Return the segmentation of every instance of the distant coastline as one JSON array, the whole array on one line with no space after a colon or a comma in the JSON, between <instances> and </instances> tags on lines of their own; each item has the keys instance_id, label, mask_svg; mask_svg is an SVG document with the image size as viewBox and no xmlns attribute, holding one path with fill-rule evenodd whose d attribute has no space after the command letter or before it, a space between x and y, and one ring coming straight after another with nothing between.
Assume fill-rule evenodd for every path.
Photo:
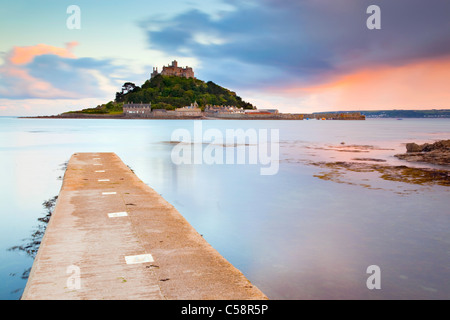
<instances>
[{"instance_id":1,"label":"distant coastline","mask_svg":"<svg viewBox=\"0 0 450 320\"><path fill-rule=\"evenodd\" d=\"M439 109L417 110L410 110L395 109L391 110L362 110L348 111L351 112L359 112L367 118L398 118L396 119L405 118L450 118L450 109ZM319 112L315 114L322 114ZM339 111L333 111L336 112L341 112Z\"/></svg>"},{"instance_id":2,"label":"distant coastline","mask_svg":"<svg viewBox=\"0 0 450 320\"><path fill-rule=\"evenodd\" d=\"M358 113L337 113L315 114L291 114L287 113L267 114L208 114L204 112L199 113L199 115L180 115L177 113L159 114L155 112L155 114L129 114L125 113L119 114L99 114L77 113L66 113L58 115L44 116L33 116L21 117L19 118L38 119L122 119L161 120L185 120L189 119L204 120L315 120L365 120L365 116Z\"/></svg>"}]
</instances>

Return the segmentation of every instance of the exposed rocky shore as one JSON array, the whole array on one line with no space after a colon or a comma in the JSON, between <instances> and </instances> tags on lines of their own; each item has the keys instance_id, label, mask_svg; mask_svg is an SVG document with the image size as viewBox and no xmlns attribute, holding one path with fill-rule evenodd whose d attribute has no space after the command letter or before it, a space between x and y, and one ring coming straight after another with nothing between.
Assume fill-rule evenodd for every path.
<instances>
[{"instance_id":1,"label":"exposed rocky shore","mask_svg":"<svg viewBox=\"0 0 450 320\"><path fill-rule=\"evenodd\" d=\"M352 184L353 185L358 184L366 188L375 189L369 184L369 180L365 181L356 182L358 179L345 178L346 173L378 173L379 177L384 180L395 181L409 184L433 186L432 185L450 186L450 171L443 169L422 168L410 167L402 165L398 166L370 163L346 162L337 161L335 162L311 162L310 164L329 170L315 175L314 176L323 180L328 180L340 183Z\"/></svg>"},{"instance_id":2,"label":"exposed rocky shore","mask_svg":"<svg viewBox=\"0 0 450 320\"><path fill-rule=\"evenodd\" d=\"M419 145L415 143L407 143L406 148L407 152L403 154L399 154L395 155L397 158L408 161L413 162L424 162L433 164L444 165L450 165L450 139L448 140L442 140L432 143L427 143Z\"/></svg>"},{"instance_id":3,"label":"exposed rocky shore","mask_svg":"<svg viewBox=\"0 0 450 320\"><path fill-rule=\"evenodd\" d=\"M325 170L313 176L320 179L360 186L371 189L378 189L371 179L375 173L380 179L405 183L410 185L427 186L439 185L448 187L450 184L450 172L447 168L411 167L404 165L389 165L386 160L367 157L352 158L352 161L311 161L307 163L321 168ZM450 140L442 140L432 143L427 143L420 145L413 143L406 143L406 153L394 155L398 158L410 162L417 162L447 166L450 166ZM335 146L324 150L344 151L349 152L367 152L380 149L373 146L355 146L342 150L339 149L347 146ZM400 194L406 194L417 190L406 187L402 190L392 190Z\"/></svg>"}]
</instances>

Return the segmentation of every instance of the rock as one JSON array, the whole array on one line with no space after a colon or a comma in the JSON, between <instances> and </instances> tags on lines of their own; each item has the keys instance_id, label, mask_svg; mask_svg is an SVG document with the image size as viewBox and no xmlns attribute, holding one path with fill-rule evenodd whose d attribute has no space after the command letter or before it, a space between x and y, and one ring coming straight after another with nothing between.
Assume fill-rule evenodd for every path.
<instances>
[{"instance_id":1,"label":"rock","mask_svg":"<svg viewBox=\"0 0 450 320\"><path fill-rule=\"evenodd\" d=\"M448 140L443 140L432 143L427 143L420 145L413 143L407 143L406 145L407 153L395 155L397 158L408 161L419 162L425 162L434 164L445 165L450 165L450 139Z\"/></svg>"},{"instance_id":2,"label":"rock","mask_svg":"<svg viewBox=\"0 0 450 320\"><path fill-rule=\"evenodd\" d=\"M407 142L406 147L408 153L415 152L421 152L422 150L421 146L417 145L419 144L413 143L408 143Z\"/></svg>"},{"instance_id":3,"label":"rock","mask_svg":"<svg viewBox=\"0 0 450 320\"><path fill-rule=\"evenodd\" d=\"M431 144L425 143L427 144L422 145L422 152L429 152L434 150L438 150L450 152L450 139L448 140L444 140L438 141L432 144Z\"/></svg>"},{"instance_id":4,"label":"rock","mask_svg":"<svg viewBox=\"0 0 450 320\"><path fill-rule=\"evenodd\" d=\"M419 145L415 143L407 143L406 146L407 152L429 152L434 150L449 151L450 151L450 139L448 140L442 140L431 144L427 143L420 145Z\"/></svg>"}]
</instances>

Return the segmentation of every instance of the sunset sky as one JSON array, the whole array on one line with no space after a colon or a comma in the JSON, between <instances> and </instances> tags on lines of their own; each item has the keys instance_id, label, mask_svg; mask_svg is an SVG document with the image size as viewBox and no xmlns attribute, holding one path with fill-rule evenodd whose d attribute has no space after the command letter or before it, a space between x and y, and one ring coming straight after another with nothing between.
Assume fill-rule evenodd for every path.
<instances>
[{"instance_id":1,"label":"sunset sky","mask_svg":"<svg viewBox=\"0 0 450 320\"><path fill-rule=\"evenodd\" d=\"M342 110L408 109L437 109L450 108L450 1L440 0L327 0L207 0L127 1L105 0L51 1L0 0L0 116L19 115L49 115L93 106L113 100L124 82L130 81L140 85L149 78L153 67L161 68L176 59L180 66L192 66L198 79L214 82L235 91L245 100L253 103L259 108L277 108L283 112L308 112ZM371 14L366 13L368 5L377 4L381 10L381 29L369 30L365 24ZM66 11L71 4L80 7L80 29L69 29L65 21L72 15Z\"/></svg>"}]
</instances>

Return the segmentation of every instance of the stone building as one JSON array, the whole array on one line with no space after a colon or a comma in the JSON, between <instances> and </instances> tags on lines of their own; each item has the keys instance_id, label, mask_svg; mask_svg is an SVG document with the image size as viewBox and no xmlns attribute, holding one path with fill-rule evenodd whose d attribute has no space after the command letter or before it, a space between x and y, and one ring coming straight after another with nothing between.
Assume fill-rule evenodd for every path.
<instances>
[{"instance_id":1,"label":"stone building","mask_svg":"<svg viewBox=\"0 0 450 320\"><path fill-rule=\"evenodd\" d=\"M182 67L178 67L178 63L176 60L172 61L172 65L164 66L163 65L163 69L161 73L158 72L158 68L153 67L153 73L152 71L151 78L152 78L159 74L167 76L175 76L189 78L195 78L193 69L191 67L187 67L183 68Z\"/></svg>"},{"instance_id":2,"label":"stone building","mask_svg":"<svg viewBox=\"0 0 450 320\"><path fill-rule=\"evenodd\" d=\"M151 110L151 104L135 103L127 103L123 105L123 113L126 118L135 118L174 119L186 119L201 118L203 117L201 108L199 108L196 102L188 106L187 106L173 110L159 109Z\"/></svg>"},{"instance_id":3,"label":"stone building","mask_svg":"<svg viewBox=\"0 0 450 320\"><path fill-rule=\"evenodd\" d=\"M209 116L213 116L225 114L225 115L232 114L244 114L244 110L243 108L239 108L235 106L214 105L206 105L205 108L205 115Z\"/></svg>"},{"instance_id":4,"label":"stone building","mask_svg":"<svg viewBox=\"0 0 450 320\"><path fill-rule=\"evenodd\" d=\"M151 103L149 104L145 104L139 103L141 104L133 103L128 103L123 105L123 112L125 115L134 116L148 116L152 113L151 107Z\"/></svg>"},{"instance_id":5,"label":"stone building","mask_svg":"<svg viewBox=\"0 0 450 320\"><path fill-rule=\"evenodd\" d=\"M182 107L175 110L178 116L185 117L200 117L202 116L202 112L201 108L199 108L197 103L196 101L193 103L189 106Z\"/></svg>"}]
</instances>

